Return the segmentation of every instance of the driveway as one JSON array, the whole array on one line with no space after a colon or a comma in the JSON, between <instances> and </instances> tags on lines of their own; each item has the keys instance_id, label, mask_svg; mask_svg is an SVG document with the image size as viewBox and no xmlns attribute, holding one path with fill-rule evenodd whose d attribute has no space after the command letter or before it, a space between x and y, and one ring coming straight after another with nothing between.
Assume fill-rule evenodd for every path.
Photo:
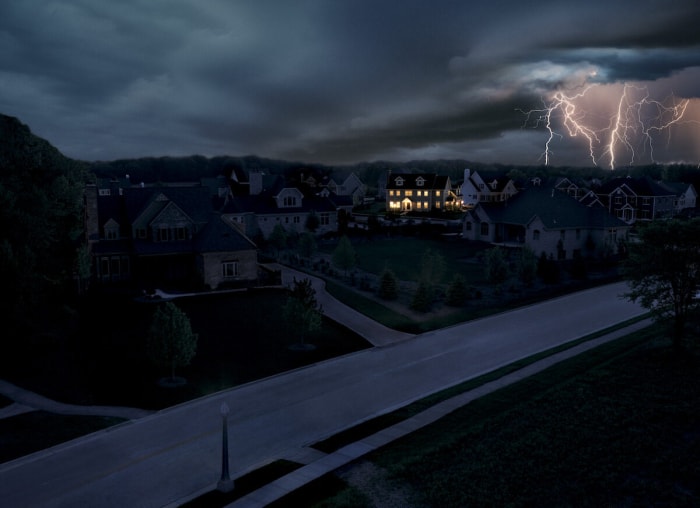
<instances>
[{"instance_id":1,"label":"driveway","mask_svg":"<svg viewBox=\"0 0 700 508\"><path fill-rule=\"evenodd\" d=\"M307 445L354 424L506 364L644 313L641 307L618 297L625 289L624 284L613 284L410 338L248 384L166 410L0 466L0 498L6 506L165 506L214 486L220 474L221 419L218 411L224 400L229 406L229 438L233 478L278 458L299 456Z\"/></svg>"}]
</instances>

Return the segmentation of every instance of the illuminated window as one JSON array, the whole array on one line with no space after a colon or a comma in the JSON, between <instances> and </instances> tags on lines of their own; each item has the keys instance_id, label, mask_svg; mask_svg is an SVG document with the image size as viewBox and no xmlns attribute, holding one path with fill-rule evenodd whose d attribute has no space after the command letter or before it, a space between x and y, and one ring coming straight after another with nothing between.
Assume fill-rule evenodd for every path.
<instances>
[{"instance_id":1,"label":"illuminated window","mask_svg":"<svg viewBox=\"0 0 700 508\"><path fill-rule=\"evenodd\" d=\"M441 191L437 190L436 189L435 194L438 197L442 196L441 195Z\"/></svg>"},{"instance_id":2,"label":"illuminated window","mask_svg":"<svg viewBox=\"0 0 700 508\"><path fill-rule=\"evenodd\" d=\"M411 190L406 190L405 193L406 197L411 196L413 195L413 191Z\"/></svg>"},{"instance_id":3,"label":"illuminated window","mask_svg":"<svg viewBox=\"0 0 700 508\"><path fill-rule=\"evenodd\" d=\"M390 196L394 196L395 195L395 191L394 190L390 190L389 193Z\"/></svg>"}]
</instances>

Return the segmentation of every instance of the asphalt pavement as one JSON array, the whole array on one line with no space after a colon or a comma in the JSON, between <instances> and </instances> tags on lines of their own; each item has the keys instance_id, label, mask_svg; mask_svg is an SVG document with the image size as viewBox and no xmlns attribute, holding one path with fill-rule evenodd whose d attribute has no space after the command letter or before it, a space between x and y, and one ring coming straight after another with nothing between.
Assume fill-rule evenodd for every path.
<instances>
[{"instance_id":1,"label":"asphalt pavement","mask_svg":"<svg viewBox=\"0 0 700 508\"><path fill-rule=\"evenodd\" d=\"M224 401L232 409L228 417L231 472L234 478L276 459L313 456L308 446L343 429L519 359L600 330L645 313L643 308L620 297L626 288L622 283L600 287L418 336L398 335L381 327L372 338L385 345L257 381L149 415L0 466L0 498L5 506L137 506L146 507L175 506L181 501L213 488L219 478L221 459L221 405ZM348 326L371 336L373 327L362 318L323 299L324 310Z\"/></svg>"}]
</instances>

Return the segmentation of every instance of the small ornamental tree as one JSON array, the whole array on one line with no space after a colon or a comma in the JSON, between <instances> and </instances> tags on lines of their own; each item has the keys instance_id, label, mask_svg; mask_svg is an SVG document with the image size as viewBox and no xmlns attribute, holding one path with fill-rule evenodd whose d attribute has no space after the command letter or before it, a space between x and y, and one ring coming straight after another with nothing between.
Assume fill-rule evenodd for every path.
<instances>
[{"instance_id":1,"label":"small ornamental tree","mask_svg":"<svg viewBox=\"0 0 700 508\"><path fill-rule=\"evenodd\" d=\"M428 283L424 281L420 281L417 288L410 305L411 309L421 312L426 312L430 310L432 306L432 292Z\"/></svg>"},{"instance_id":2,"label":"small ornamental tree","mask_svg":"<svg viewBox=\"0 0 700 508\"><path fill-rule=\"evenodd\" d=\"M380 276L379 291L379 297L385 300L396 300L398 297L398 279L391 269L385 268Z\"/></svg>"},{"instance_id":3,"label":"small ornamental tree","mask_svg":"<svg viewBox=\"0 0 700 508\"><path fill-rule=\"evenodd\" d=\"M322 322L323 309L316 299L316 292L311 283L311 280L307 278L299 280L295 278L286 302L282 310L283 314L283 318L289 327L290 331L298 338L298 342L294 347L298 349L313 349L313 345L307 345L305 341L307 334L311 333L321 328Z\"/></svg>"},{"instance_id":4,"label":"small ornamental tree","mask_svg":"<svg viewBox=\"0 0 700 508\"><path fill-rule=\"evenodd\" d=\"M198 335L193 333L189 319L173 302L167 302L158 306L154 314L149 330L147 342L147 353L150 359L157 365L169 369L171 382L175 381L175 371L177 367L187 366L196 354Z\"/></svg>"},{"instance_id":5,"label":"small ornamental tree","mask_svg":"<svg viewBox=\"0 0 700 508\"><path fill-rule=\"evenodd\" d=\"M356 253L348 237L344 235L340 239L338 244L332 254L332 261L334 266L339 269L343 270L346 276L348 271L356 266Z\"/></svg>"}]
</instances>

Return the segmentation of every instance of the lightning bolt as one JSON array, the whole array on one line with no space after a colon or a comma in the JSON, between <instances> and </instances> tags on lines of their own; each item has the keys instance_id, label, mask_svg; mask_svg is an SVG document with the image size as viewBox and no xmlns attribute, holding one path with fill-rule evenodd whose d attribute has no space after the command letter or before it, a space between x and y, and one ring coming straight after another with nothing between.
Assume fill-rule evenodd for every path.
<instances>
[{"instance_id":1,"label":"lightning bolt","mask_svg":"<svg viewBox=\"0 0 700 508\"><path fill-rule=\"evenodd\" d=\"M615 111L611 115L607 126L598 129L594 124L599 116L590 114L583 102L587 93L599 84L589 84L580 92L572 94L561 90L554 91L546 101L543 98L543 107L527 111L518 110L526 116L524 125L536 128L544 128L548 134L542 155L545 165L549 165L552 143L555 137L563 138L564 134L557 132L555 124L560 125L569 137L583 137L587 143L589 156L593 164L597 166L600 159L608 157L610 169L615 169L619 153L629 153L629 164L633 164L640 147L644 154L648 149L650 158L654 161L654 149L653 134L667 132L670 140L671 126L682 121L690 100L686 99L680 101L670 98L671 106L650 98L646 87L625 83Z\"/></svg>"}]
</instances>

